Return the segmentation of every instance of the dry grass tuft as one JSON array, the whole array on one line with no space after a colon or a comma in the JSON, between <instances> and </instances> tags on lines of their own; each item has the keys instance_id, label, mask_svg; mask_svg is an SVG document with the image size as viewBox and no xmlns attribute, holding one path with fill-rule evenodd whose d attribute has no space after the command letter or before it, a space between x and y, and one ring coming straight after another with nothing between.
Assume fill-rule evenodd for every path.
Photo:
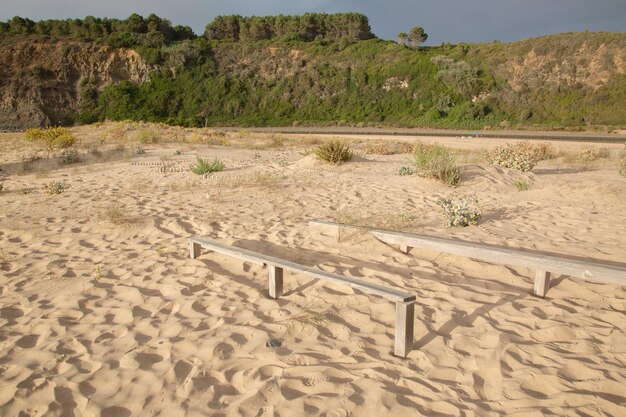
<instances>
[{"instance_id":1,"label":"dry grass tuft","mask_svg":"<svg viewBox=\"0 0 626 417\"><path fill-rule=\"evenodd\" d=\"M462 173L460 168L456 164L455 159L447 147L436 144L432 145L418 143L415 147L414 164L415 162L415 173L419 176L427 178L434 178L450 186L455 186L460 182Z\"/></svg>"},{"instance_id":2,"label":"dry grass tuft","mask_svg":"<svg viewBox=\"0 0 626 417\"><path fill-rule=\"evenodd\" d=\"M120 226L125 226L133 224L138 221L133 217L128 215L120 204L114 204L107 207L100 215L100 219L107 221L112 224Z\"/></svg>"}]
</instances>

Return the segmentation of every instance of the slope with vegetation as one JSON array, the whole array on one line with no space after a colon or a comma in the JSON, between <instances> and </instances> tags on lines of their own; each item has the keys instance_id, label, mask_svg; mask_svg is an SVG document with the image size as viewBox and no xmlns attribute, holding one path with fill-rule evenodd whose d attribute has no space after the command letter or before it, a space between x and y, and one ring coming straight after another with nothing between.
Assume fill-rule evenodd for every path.
<instances>
[{"instance_id":1,"label":"slope with vegetation","mask_svg":"<svg viewBox=\"0 0 626 417\"><path fill-rule=\"evenodd\" d=\"M626 118L626 33L581 33L556 35L506 44L444 45L436 47L411 47L373 37L366 16L351 13L331 15L319 14L265 17L220 16L210 23L202 37L196 37L188 27L174 26L153 14L145 19L135 14L125 20L88 18L80 20L34 22L18 18L0 24L0 64L0 88L4 100L0 102L1 128L14 128L62 123L133 119L192 126L223 125L297 125L336 124L447 127L481 129L488 127L579 127L589 125L623 126ZM103 60L112 64L96 73L81 69L80 59L68 59L67 49L83 48L86 63L100 69ZM111 58L112 54L133 59ZM107 51L99 56L92 51Z\"/></svg>"}]
</instances>

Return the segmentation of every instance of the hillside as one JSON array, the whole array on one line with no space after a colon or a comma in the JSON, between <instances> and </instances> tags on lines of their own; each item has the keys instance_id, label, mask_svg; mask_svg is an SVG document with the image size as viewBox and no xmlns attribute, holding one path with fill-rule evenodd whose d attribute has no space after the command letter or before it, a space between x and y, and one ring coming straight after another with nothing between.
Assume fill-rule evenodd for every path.
<instances>
[{"instance_id":1,"label":"hillside","mask_svg":"<svg viewBox=\"0 0 626 417\"><path fill-rule=\"evenodd\" d=\"M38 23L0 23L0 128L10 129L53 124L83 123L107 119L134 119L192 126L219 125L286 125L351 124L466 128L624 126L626 121L626 33L568 33L509 43L443 45L416 49L372 37L366 17L354 14L258 18L220 17L208 25L205 36L195 37L186 27L171 28L168 22L153 15L146 20L135 14L125 21L94 20L88 26L82 21L54 21L45 25Z\"/></svg>"}]
</instances>

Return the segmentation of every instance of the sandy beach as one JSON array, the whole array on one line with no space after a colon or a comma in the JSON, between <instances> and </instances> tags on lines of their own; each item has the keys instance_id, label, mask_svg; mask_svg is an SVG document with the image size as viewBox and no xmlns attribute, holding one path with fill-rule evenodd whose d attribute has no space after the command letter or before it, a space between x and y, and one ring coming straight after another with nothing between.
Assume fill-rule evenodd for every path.
<instances>
[{"instance_id":1,"label":"sandy beach","mask_svg":"<svg viewBox=\"0 0 626 417\"><path fill-rule=\"evenodd\" d=\"M618 174L617 157L625 145L553 142L558 155L526 173L487 164L480 153L505 142L497 139L456 138L422 139L452 147L463 170L462 182L453 189L431 179L397 175L401 167L411 165L410 153L381 155L372 146L413 144L415 137L354 139L355 159L339 167L318 161L307 151L325 137L257 134L108 123L73 129L82 163L63 165L29 160L38 150L18 133L0 133L0 336L0 416L172 416L464 416L625 416L626 408L626 287L555 275L545 300L532 295L533 271L416 249L406 254L363 233L334 233L308 225L308 221L321 219L607 261L626 263L626 178ZM197 259L190 259L185 239L193 235L208 236L226 243L416 294L414 344L406 360L392 355L395 306L385 299L295 274L285 273L285 295L278 300L268 298L266 269L231 257L205 252ZM438 200L474 194L484 215L478 226L445 228ZM225 162L225 171L201 177L188 171L197 155ZM590 162L576 158L583 146L601 148L600 157ZM69 187L59 194L47 194L45 185L60 180ZM154 143L137 142L144 130L157 131ZM513 183L518 177L533 184L530 190L518 191Z\"/></svg>"}]
</instances>

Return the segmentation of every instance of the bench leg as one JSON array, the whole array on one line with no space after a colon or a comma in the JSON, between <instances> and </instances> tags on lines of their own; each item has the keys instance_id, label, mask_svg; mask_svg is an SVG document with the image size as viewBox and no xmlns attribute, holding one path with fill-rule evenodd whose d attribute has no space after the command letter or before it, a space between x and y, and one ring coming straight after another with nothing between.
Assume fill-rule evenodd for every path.
<instances>
[{"instance_id":1,"label":"bench leg","mask_svg":"<svg viewBox=\"0 0 626 417\"><path fill-rule=\"evenodd\" d=\"M269 296L274 299L278 298L282 295L283 291L283 268L277 267L272 265L268 265L269 281Z\"/></svg>"},{"instance_id":2,"label":"bench leg","mask_svg":"<svg viewBox=\"0 0 626 417\"><path fill-rule=\"evenodd\" d=\"M395 341L394 355L401 357L406 357L411 350L413 342L414 322L414 302L405 302L397 301L396 306Z\"/></svg>"},{"instance_id":3,"label":"bench leg","mask_svg":"<svg viewBox=\"0 0 626 417\"><path fill-rule=\"evenodd\" d=\"M189 241L188 243L189 247L190 258L195 259L200 255L201 246L197 243Z\"/></svg>"},{"instance_id":4,"label":"bench leg","mask_svg":"<svg viewBox=\"0 0 626 417\"><path fill-rule=\"evenodd\" d=\"M534 295L539 296L537 297L545 298L545 297L550 285L550 279L551 275L550 272L539 270L536 271L534 286Z\"/></svg>"},{"instance_id":5,"label":"bench leg","mask_svg":"<svg viewBox=\"0 0 626 417\"><path fill-rule=\"evenodd\" d=\"M404 253L407 254L409 253L412 248L411 246L403 245L399 245L399 250Z\"/></svg>"}]
</instances>

